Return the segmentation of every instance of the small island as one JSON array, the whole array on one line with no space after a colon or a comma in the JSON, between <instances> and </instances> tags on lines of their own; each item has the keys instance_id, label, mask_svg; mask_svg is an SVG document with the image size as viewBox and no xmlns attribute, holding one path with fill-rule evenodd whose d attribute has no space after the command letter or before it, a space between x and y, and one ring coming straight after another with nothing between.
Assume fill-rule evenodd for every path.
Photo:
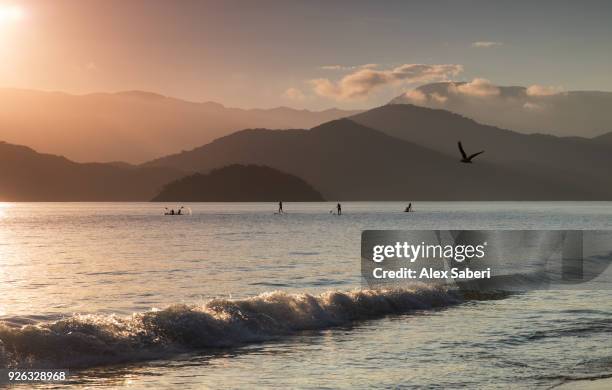
<instances>
[{"instance_id":1,"label":"small island","mask_svg":"<svg viewBox=\"0 0 612 390\"><path fill-rule=\"evenodd\" d=\"M322 195L309 184L297 176L291 175L266 166L250 165L240 165L236 164L213 170L207 174L197 173L168 183L152 201L157 202L179 201L184 202L256 202L295 201L324 201Z\"/></svg>"}]
</instances>

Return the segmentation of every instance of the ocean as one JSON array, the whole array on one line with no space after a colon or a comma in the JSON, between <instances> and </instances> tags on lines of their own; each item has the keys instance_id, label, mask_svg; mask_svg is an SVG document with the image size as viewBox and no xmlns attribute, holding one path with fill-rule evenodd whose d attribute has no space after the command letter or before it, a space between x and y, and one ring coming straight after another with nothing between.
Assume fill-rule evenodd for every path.
<instances>
[{"instance_id":1,"label":"ocean","mask_svg":"<svg viewBox=\"0 0 612 390\"><path fill-rule=\"evenodd\" d=\"M612 291L539 291L467 298L451 292L418 285L401 291L370 291L364 288L360 273L360 232L369 229L612 229L612 202L413 202L414 213L404 213L404 202L343 202L342 217L331 213L336 203L284 203L285 215L276 214L275 203L186 203L190 215L164 216L164 208L178 205L148 203L0 203L0 364L5 367L70 368L69 383L92 387L269 388L547 388L576 381L612 377Z\"/></svg>"}]
</instances>

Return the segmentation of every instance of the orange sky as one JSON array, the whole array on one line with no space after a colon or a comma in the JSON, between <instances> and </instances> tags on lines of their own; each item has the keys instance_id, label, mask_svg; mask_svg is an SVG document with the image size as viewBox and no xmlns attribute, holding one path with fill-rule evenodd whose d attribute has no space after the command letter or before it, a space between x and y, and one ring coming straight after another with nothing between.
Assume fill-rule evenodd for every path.
<instances>
[{"instance_id":1,"label":"orange sky","mask_svg":"<svg viewBox=\"0 0 612 390\"><path fill-rule=\"evenodd\" d=\"M488 79L499 85L527 85L536 84L560 86L567 90L580 89L612 90L612 80L607 76L612 63L609 39L612 34L610 20L612 3L594 0L585 2L553 1L498 3L477 0L463 6L454 1L414 2L389 0L383 4L370 1L222 1L190 0L179 1L141 0L0 0L0 86L64 91L78 93L140 89L197 101L214 100L231 106L250 107L269 107L281 105L311 108L363 108L385 103L398 94L420 83L450 79L457 80ZM451 71L397 77L397 71L417 63ZM15 6L21 8L22 18L14 18L5 12Z\"/></svg>"}]
</instances>

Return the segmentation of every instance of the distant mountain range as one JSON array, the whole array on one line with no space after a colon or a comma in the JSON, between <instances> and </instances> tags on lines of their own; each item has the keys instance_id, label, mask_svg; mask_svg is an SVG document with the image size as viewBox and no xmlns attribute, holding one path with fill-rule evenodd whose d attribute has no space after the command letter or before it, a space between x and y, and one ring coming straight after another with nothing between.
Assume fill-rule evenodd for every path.
<instances>
[{"instance_id":1,"label":"distant mountain range","mask_svg":"<svg viewBox=\"0 0 612 390\"><path fill-rule=\"evenodd\" d=\"M134 167L126 164L76 163L59 156L38 153L27 147L0 142L0 201L146 201L152 199L166 183L184 175L184 173L172 168L161 167L149 168Z\"/></svg>"},{"instance_id":2,"label":"distant mountain range","mask_svg":"<svg viewBox=\"0 0 612 390\"><path fill-rule=\"evenodd\" d=\"M533 134L529 135L485 125L451 112L405 104L384 106L343 119L331 121L308 130L283 130L249 129L236 132L191 150L165 156L137 166L124 163L80 164L61 157L37 153L25 147L0 143L0 200L150 200L168 183L194 173L206 174L214 170L235 164L265 166L299 178L318 190L329 201L372 200L612 200L612 181L609 176L609 168L612 164L612 135L603 135L594 139ZM231 186L230 181L215 181L213 176L194 176L166 187L184 193L191 184L197 194L203 188L210 188L213 182ZM472 164L461 164L457 145L460 139L468 153L485 150Z\"/></svg>"},{"instance_id":3,"label":"distant mountain range","mask_svg":"<svg viewBox=\"0 0 612 390\"><path fill-rule=\"evenodd\" d=\"M602 144L608 145L612 147L612 132L611 132L598 136L592 139L595 141Z\"/></svg>"},{"instance_id":4,"label":"distant mountain range","mask_svg":"<svg viewBox=\"0 0 612 390\"><path fill-rule=\"evenodd\" d=\"M357 113L333 109L317 112L282 107L271 109L249 109L228 108L214 102L196 103L168 97L148 92L136 91L74 95L64 93L11 89L0 89L0 140L16 144L28 145L34 149L65 156L78 162L103 161L126 161L132 163L140 163L156 157L210 142L214 139L248 127L284 128L309 128L328 121Z\"/></svg>"},{"instance_id":5,"label":"distant mountain range","mask_svg":"<svg viewBox=\"0 0 612 390\"><path fill-rule=\"evenodd\" d=\"M144 165L148 167L171 167L182 170L204 172L233 163L266 165L301 177L318 189L327 200L563 200L612 199L612 183L604 176L612 161L612 155L597 145L592 145L593 158L599 165L574 167L572 158L575 142L547 136L554 152L565 150L564 163L558 166L549 163L547 155L537 159L537 150L532 151L534 157L523 161L521 156L528 155L533 147L542 145L540 138L531 139L526 136L509 131L491 128L447 112L406 105L396 105L378 108L349 119L335 120L309 130L278 131L255 129L240 131L193 150L158 159ZM457 140L463 140L469 152L483 148L488 151L474 164L460 164ZM376 130L356 122L374 121L378 118L395 125L400 118L407 131L403 133L383 124ZM431 135L431 143L426 144L422 135L431 130L423 125L425 117L441 130ZM511 159L512 147L508 140L518 136L523 143L513 150L517 155L516 160ZM508 160L497 156L497 148L508 145ZM491 137L475 143L476 135L493 130Z\"/></svg>"},{"instance_id":6,"label":"distant mountain range","mask_svg":"<svg viewBox=\"0 0 612 390\"><path fill-rule=\"evenodd\" d=\"M83 95L2 88L0 92L0 140L63 156L78 162L101 162L124 161L131 163L141 163L155 158L209 143L215 139L246 128L271 128L275 129L310 128L329 121L353 115L359 112L334 109L317 112L282 107L271 109L248 109L229 108L214 102L196 103L142 91L130 91L115 93L98 93ZM496 87L496 93L482 95L465 93L460 87L470 83L434 83L417 88L418 93L399 96L392 103L408 103L455 112L480 122L525 133L536 132L588 138L612 132L612 93L583 91L546 94L536 94L523 87ZM598 139L602 142L612 142L612 134Z\"/></svg>"},{"instance_id":7,"label":"distant mountain range","mask_svg":"<svg viewBox=\"0 0 612 390\"><path fill-rule=\"evenodd\" d=\"M472 120L447 111L402 104L383 106L351 117L351 119L365 126L379 130L393 137L409 141L448 155L458 155L457 141L461 140L466 148L473 151L486 150L485 154L479 158L488 162L502 165L514 169L519 169L532 172L539 172L552 178L556 177L574 187L586 186L587 178L592 178L603 187L611 185L606 166L612 166L612 143L606 143L612 136L603 136L597 139L590 139L578 137L560 137L538 134L525 134L480 124Z\"/></svg>"},{"instance_id":8,"label":"distant mountain range","mask_svg":"<svg viewBox=\"0 0 612 390\"><path fill-rule=\"evenodd\" d=\"M289 201L293 202L308 201L324 201L322 195L306 182L296 176L284 173L269 167L253 165L239 165L236 164L213 170L208 174L197 173L177 180L167 184L153 200L158 201L205 202L217 202L221 201L236 202L268 202Z\"/></svg>"},{"instance_id":9,"label":"distant mountain range","mask_svg":"<svg viewBox=\"0 0 612 390\"><path fill-rule=\"evenodd\" d=\"M612 92L588 91L565 91L534 86L529 88L518 86L495 86L484 82L456 83L444 82L424 85L392 100L390 104L415 104L426 107L443 109L463 115L479 122L527 133L539 132L563 136L571 136L594 137L612 131Z\"/></svg>"}]
</instances>

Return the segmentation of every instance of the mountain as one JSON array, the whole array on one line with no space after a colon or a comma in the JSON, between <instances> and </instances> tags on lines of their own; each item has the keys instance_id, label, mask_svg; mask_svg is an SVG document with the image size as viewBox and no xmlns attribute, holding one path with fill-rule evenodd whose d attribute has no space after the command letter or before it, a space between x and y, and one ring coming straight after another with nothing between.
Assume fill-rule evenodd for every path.
<instances>
[{"instance_id":1,"label":"mountain","mask_svg":"<svg viewBox=\"0 0 612 390\"><path fill-rule=\"evenodd\" d=\"M172 167L180 170L206 172L231 164L252 164L265 165L300 177L317 188L327 200L513 200L612 199L612 186L608 183L600 185L597 179L586 177L575 177L555 168L530 164L501 164L487 159L483 154L475 164L460 164L456 156L393 137L347 119L329 122L309 130L290 130L284 131L260 129L244 130L221 138L201 147L152 161L143 166L150 167ZM454 136L449 142L455 146L456 140Z\"/></svg>"},{"instance_id":2,"label":"mountain","mask_svg":"<svg viewBox=\"0 0 612 390\"><path fill-rule=\"evenodd\" d=\"M612 148L612 131L610 132L609 132L593 138L593 140L602 144L611 146Z\"/></svg>"},{"instance_id":3,"label":"mountain","mask_svg":"<svg viewBox=\"0 0 612 390\"><path fill-rule=\"evenodd\" d=\"M522 169L554 176L567 176L563 180L577 186L586 184L588 178L592 179L592 185L607 187L611 185L606 167L612 166L612 155L610 146L598 140L573 137L560 137L538 134L525 134L481 124L475 121L444 110L432 109L405 104L383 106L351 117L354 121L400 139L407 140L459 159L457 141L461 140L468 153L483 150L487 151L479 159L515 169Z\"/></svg>"},{"instance_id":4,"label":"mountain","mask_svg":"<svg viewBox=\"0 0 612 390\"><path fill-rule=\"evenodd\" d=\"M0 143L0 201L112 201L149 200L159 193L164 185L191 173L207 173L232 164L261 165L298 177L319 190L323 197L332 200L612 200L612 184L607 173L612 161L608 135L593 139L535 134L528 135L480 124L470 119L445 111L402 104L384 106L344 119L331 121L308 130L284 130L250 129L239 131L192 150L160 158L138 166L122 162L100 163L77 163L60 156L38 153L28 147ZM231 177L236 182L252 180L235 172L220 171L213 174L197 176L174 183L165 189L184 189L183 184L203 183L201 188L222 188L232 193ZM473 164L460 164L456 143L460 139L468 153L486 150ZM312 192L304 187L300 191L306 195ZM273 186L265 179L263 186Z\"/></svg>"},{"instance_id":5,"label":"mountain","mask_svg":"<svg viewBox=\"0 0 612 390\"><path fill-rule=\"evenodd\" d=\"M162 167L148 168L136 167L126 164L76 163L63 157L47 154L40 154L27 147L0 142L0 201L143 201L151 199L163 185L183 175L183 173L175 169Z\"/></svg>"},{"instance_id":6,"label":"mountain","mask_svg":"<svg viewBox=\"0 0 612 390\"><path fill-rule=\"evenodd\" d=\"M482 123L526 133L538 132L564 136L580 136L588 138L612 131L612 92L588 91L572 91L564 92L553 89L534 86L529 88L518 86L495 86L483 80L475 81L469 83L461 82L457 83L451 82L428 84L393 99L390 104L415 104L426 107L444 109L466 116Z\"/></svg>"},{"instance_id":7,"label":"mountain","mask_svg":"<svg viewBox=\"0 0 612 390\"><path fill-rule=\"evenodd\" d=\"M269 167L253 165L240 165L236 164L213 170L208 174L197 173L174 181L166 185L153 201L211 202L222 202L226 201L245 202L304 201L323 201L322 195L306 182L296 176L284 173Z\"/></svg>"},{"instance_id":8,"label":"mountain","mask_svg":"<svg viewBox=\"0 0 612 390\"><path fill-rule=\"evenodd\" d=\"M333 109L317 112L281 107L267 110L228 108L215 102L195 103L142 91L131 91L116 93L99 93L84 95L12 89L0 89L0 139L10 143L27 145L36 149L65 156L79 162L102 161L123 161L138 163L194 146L204 144L234 131L250 127L289 128L310 127L357 112Z\"/></svg>"}]
</instances>

